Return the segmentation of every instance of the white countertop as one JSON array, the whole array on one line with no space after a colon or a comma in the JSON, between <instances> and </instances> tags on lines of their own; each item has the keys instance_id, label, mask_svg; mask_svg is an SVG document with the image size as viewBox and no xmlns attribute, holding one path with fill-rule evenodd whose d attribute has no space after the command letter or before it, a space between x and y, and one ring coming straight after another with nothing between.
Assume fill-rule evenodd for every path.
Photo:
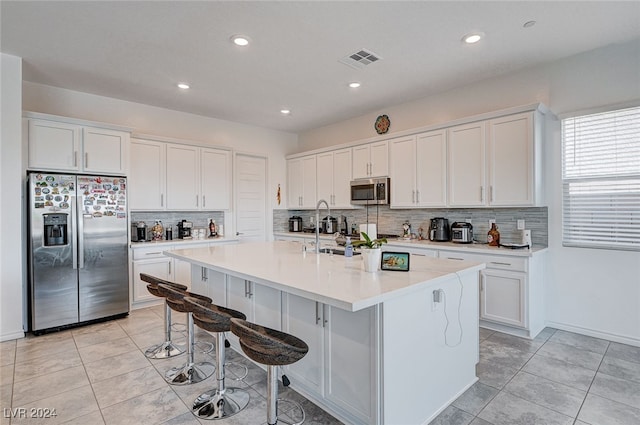
<instances>
[{"instance_id":1,"label":"white countertop","mask_svg":"<svg viewBox=\"0 0 640 425\"><path fill-rule=\"evenodd\" d=\"M130 247L134 249L139 248L144 248L151 247L172 245L189 244L199 244L218 243L231 242L235 242L239 239L235 238L215 237L216 238L192 239L183 239L163 240L157 241L135 242L130 242Z\"/></svg>"},{"instance_id":2,"label":"white countertop","mask_svg":"<svg viewBox=\"0 0 640 425\"><path fill-rule=\"evenodd\" d=\"M434 249L448 251L461 251L480 254L503 255L523 257L530 257L536 253L544 251L548 249L547 247L534 245L531 249L513 249L502 247L494 247L481 243L476 243L466 244L450 242L438 242L426 240L407 240L400 238L388 239L388 243L383 246L383 251L385 246L400 247L411 247L429 249ZM291 232L274 232L274 236L293 237L315 240L315 233ZM320 239L324 241L335 241L335 236L321 233Z\"/></svg>"},{"instance_id":3,"label":"white countertop","mask_svg":"<svg viewBox=\"0 0 640 425\"><path fill-rule=\"evenodd\" d=\"M456 273L476 273L485 267L483 263L421 257L412 257L410 272L380 271L373 273L364 272L361 256L347 258L339 255L317 254L303 251L299 243L287 241L276 241L213 246L198 248L164 251L165 255L261 284L306 298L350 311L357 311L424 287L455 277Z\"/></svg>"}]
</instances>

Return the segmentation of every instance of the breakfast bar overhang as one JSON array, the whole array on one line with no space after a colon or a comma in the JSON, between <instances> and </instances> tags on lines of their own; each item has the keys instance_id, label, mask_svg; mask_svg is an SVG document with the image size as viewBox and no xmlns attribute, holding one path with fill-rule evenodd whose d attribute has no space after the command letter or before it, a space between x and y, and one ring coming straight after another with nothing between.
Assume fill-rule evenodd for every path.
<instances>
[{"instance_id":1,"label":"breakfast bar overhang","mask_svg":"<svg viewBox=\"0 0 640 425\"><path fill-rule=\"evenodd\" d=\"M252 298L253 306L244 314L259 323L258 310L265 309L279 314L280 328L306 341L310 347L309 355L287 373L292 378L291 386L343 421L350 423L403 425L428 423L477 380L475 367L478 362L478 307L479 273L484 267L483 263L413 256L409 272L390 271L364 272L361 258L306 252L299 243L282 241L237 244L168 251L164 255L187 262L202 273L192 273L194 281L206 271L222 277L226 296L213 298L215 304L228 305L230 294L242 283L250 283L278 295L262 298L257 295Z\"/></svg>"}]
</instances>

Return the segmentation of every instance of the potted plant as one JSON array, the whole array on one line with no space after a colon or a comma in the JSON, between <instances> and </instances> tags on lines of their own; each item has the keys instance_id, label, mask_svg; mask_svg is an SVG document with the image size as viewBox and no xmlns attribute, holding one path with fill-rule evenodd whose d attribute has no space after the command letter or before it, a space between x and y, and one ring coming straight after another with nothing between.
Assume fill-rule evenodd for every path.
<instances>
[{"instance_id":1,"label":"potted plant","mask_svg":"<svg viewBox=\"0 0 640 425\"><path fill-rule=\"evenodd\" d=\"M387 242L386 238L380 238L372 240L365 232L360 233L364 239L357 240L352 243L353 246L362 248L362 254L364 267L366 272L375 272L379 269L381 258L381 245Z\"/></svg>"}]
</instances>

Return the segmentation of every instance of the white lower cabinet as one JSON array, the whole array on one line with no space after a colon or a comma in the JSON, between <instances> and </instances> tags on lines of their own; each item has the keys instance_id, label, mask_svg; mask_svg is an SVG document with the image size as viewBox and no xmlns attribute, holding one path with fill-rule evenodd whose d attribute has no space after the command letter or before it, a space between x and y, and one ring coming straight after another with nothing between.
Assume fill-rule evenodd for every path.
<instances>
[{"instance_id":1,"label":"white lower cabinet","mask_svg":"<svg viewBox=\"0 0 640 425\"><path fill-rule=\"evenodd\" d=\"M198 294L210 297L215 305L226 307L226 274L219 272L200 266L192 265L191 274L191 291Z\"/></svg>"},{"instance_id":2,"label":"white lower cabinet","mask_svg":"<svg viewBox=\"0 0 640 425\"><path fill-rule=\"evenodd\" d=\"M300 388L312 398L323 399L352 423L377 423L376 392L379 373L377 360L378 334L377 309L373 307L356 312L351 312L286 293L283 311L284 331L304 340L309 347L309 351L303 359L287 367L287 373L294 388Z\"/></svg>"},{"instance_id":3,"label":"white lower cabinet","mask_svg":"<svg viewBox=\"0 0 640 425\"><path fill-rule=\"evenodd\" d=\"M163 256L159 256L156 258L152 258L143 260L133 261L132 271L133 275L132 296L132 305L138 305L146 303L157 303L159 299L147 291L147 282L142 281L139 274L143 273L163 279L169 279L171 270L171 259Z\"/></svg>"},{"instance_id":4,"label":"white lower cabinet","mask_svg":"<svg viewBox=\"0 0 640 425\"><path fill-rule=\"evenodd\" d=\"M486 269L481 272L480 303L480 319L526 328L526 312L525 293L527 286L527 278L525 273L490 269Z\"/></svg>"}]
</instances>

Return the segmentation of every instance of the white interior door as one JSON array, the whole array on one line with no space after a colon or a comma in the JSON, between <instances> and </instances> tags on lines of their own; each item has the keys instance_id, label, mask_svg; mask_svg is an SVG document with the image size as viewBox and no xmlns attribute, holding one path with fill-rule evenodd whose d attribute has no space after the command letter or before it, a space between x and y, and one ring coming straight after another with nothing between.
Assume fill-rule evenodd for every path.
<instances>
[{"instance_id":1,"label":"white interior door","mask_svg":"<svg viewBox=\"0 0 640 425\"><path fill-rule=\"evenodd\" d=\"M236 222L236 235L241 242L266 241L267 237L266 231L267 225L266 190L267 174L267 161L265 157L240 154L236 154L235 178Z\"/></svg>"}]
</instances>

